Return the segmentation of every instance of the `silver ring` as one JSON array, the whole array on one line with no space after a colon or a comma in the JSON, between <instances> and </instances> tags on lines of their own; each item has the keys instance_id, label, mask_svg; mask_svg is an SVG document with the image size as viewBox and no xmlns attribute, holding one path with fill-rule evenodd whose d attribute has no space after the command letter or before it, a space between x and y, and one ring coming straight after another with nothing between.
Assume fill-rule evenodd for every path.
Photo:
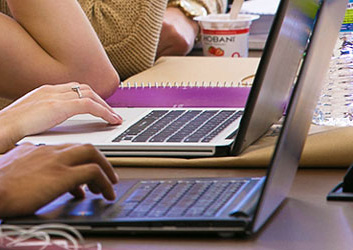
<instances>
[{"instance_id":1,"label":"silver ring","mask_svg":"<svg viewBox=\"0 0 353 250\"><path fill-rule=\"evenodd\" d=\"M80 86L76 86L78 85L74 86L71 88L71 89L79 95L77 96L81 99L83 97L81 91L80 90Z\"/></svg>"}]
</instances>

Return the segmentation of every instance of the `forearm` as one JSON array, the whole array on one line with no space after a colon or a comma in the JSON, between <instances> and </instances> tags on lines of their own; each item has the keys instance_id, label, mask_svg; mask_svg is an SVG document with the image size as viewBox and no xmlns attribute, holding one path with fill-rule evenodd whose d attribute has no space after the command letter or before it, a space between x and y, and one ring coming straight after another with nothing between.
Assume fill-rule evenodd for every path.
<instances>
[{"instance_id":1,"label":"forearm","mask_svg":"<svg viewBox=\"0 0 353 250\"><path fill-rule=\"evenodd\" d=\"M83 83L89 84L101 95L106 97L117 87L119 79L108 58L98 38L85 15L76 0L6 0L11 11L13 17L21 27L17 27L13 24L8 24L12 29L10 35L9 40L14 39L20 41L21 48L17 47L12 56L15 58L27 57L27 64L36 64L28 66L33 68L22 79L27 78L27 83L17 82L22 91L21 85L27 84L31 86L23 86L27 91L36 87L40 84L49 83L57 83L74 80ZM21 66L21 62L17 63L18 71L27 69ZM15 93L9 93L13 98Z\"/></svg>"},{"instance_id":2,"label":"forearm","mask_svg":"<svg viewBox=\"0 0 353 250\"><path fill-rule=\"evenodd\" d=\"M25 0L7 0L10 9L15 20L21 24L29 34L31 34L35 39L50 56L60 62L66 65L74 65L74 63L81 62L86 58L95 57L95 51L102 49L88 21L85 17L77 2L73 0ZM86 53L80 53L81 51Z\"/></svg>"}]
</instances>

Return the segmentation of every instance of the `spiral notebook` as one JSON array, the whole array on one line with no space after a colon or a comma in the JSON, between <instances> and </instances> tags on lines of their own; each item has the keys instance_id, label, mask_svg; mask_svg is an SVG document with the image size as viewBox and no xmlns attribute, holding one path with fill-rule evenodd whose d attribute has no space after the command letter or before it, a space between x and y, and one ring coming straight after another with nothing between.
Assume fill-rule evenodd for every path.
<instances>
[{"instance_id":1,"label":"spiral notebook","mask_svg":"<svg viewBox=\"0 0 353 250\"><path fill-rule=\"evenodd\" d=\"M201 57L161 57L153 67L124 81L117 90L107 101L112 107L237 107L244 107L251 88L253 77L259 62L259 58L223 58Z\"/></svg>"}]
</instances>

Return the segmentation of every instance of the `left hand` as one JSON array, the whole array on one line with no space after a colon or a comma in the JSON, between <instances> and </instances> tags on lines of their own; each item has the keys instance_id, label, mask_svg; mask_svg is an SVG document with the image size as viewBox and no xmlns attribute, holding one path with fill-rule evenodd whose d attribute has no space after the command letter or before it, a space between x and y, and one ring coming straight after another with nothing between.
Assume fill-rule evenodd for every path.
<instances>
[{"instance_id":1,"label":"left hand","mask_svg":"<svg viewBox=\"0 0 353 250\"><path fill-rule=\"evenodd\" d=\"M158 46L157 51L157 58L163 56L182 56L188 54L191 50L193 48L195 39L198 33L199 28L198 23L194 21L185 16L183 12L177 8L173 7L167 7L163 20L162 28L161 32Z\"/></svg>"},{"instance_id":2,"label":"left hand","mask_svg":"<svg viewBox=\"0 0 353 250\"><path fill-rule=\"evenodd\" d=\"M88 113L101 118L111 124L117 125L122 123L122 118L118 116L108 104L91 89L88 85L71 82L71 83L52 85L45 85L32 91L4 109L0 111L0 124L2 124L3 133L0 133L0 152L4 152L14 146L19 140L28 135L42 132L59 124L74 115ZM83 98L79 98L77 93L72 90L72 86L79 86Z\"/></svg>"}]
</instances>

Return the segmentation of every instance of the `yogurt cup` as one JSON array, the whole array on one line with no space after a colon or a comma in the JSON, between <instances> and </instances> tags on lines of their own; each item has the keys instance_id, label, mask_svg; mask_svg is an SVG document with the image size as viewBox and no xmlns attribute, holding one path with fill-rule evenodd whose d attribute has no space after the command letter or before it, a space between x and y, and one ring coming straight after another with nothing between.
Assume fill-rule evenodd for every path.
<instances>
[{"instance_id":1,"label":"yogurt cup","mask_svg":"<svg viewBox=\"0 0 353 250\"><path fill-rule=\"evenodd\" d=\"M239 14L237 19L230 19L230 14L211 14L211 15L195 17L194 20L199 22L201 29L201 39L204 56L231 57L248 57L248 45L249 31L252 21L258 19L258 15Z\"/></svg>"}]
</instances>

